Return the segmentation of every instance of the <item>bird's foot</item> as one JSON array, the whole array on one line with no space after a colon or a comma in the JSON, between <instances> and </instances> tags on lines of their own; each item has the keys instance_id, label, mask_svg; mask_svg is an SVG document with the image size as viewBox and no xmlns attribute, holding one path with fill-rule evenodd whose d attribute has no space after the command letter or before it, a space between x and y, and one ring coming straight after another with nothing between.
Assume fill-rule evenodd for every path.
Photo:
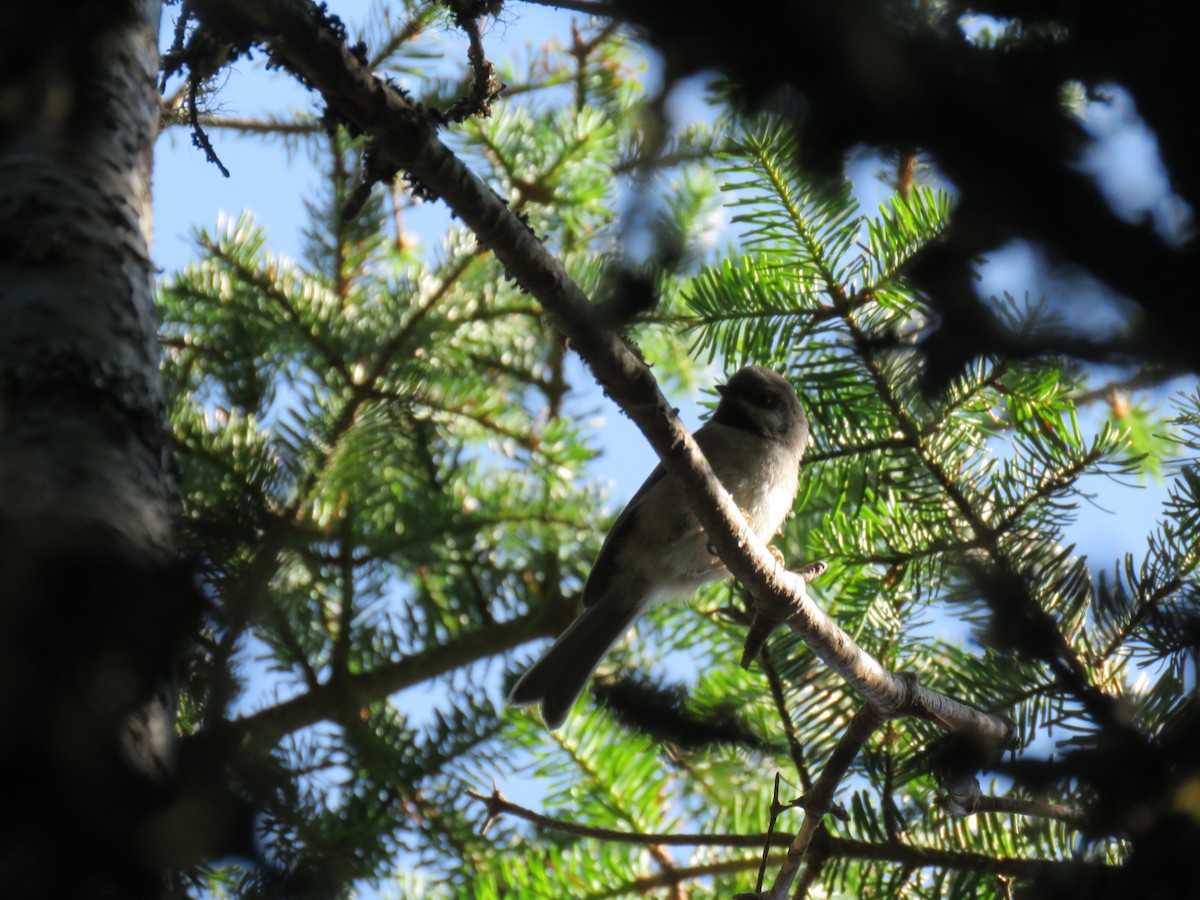
<instances>
[{"instance_id":1,"label":"bird's foot","mask_svg":"<svg viewBox=\"0 0 1200 900\"><path fill-rule=\"evenodd\" d=\"M788 611L784 608L776 607L774 603L755 602L752 607L751 620L746 636L741 663L742 668L749 668L751 661L761 652L766 641L775 627L785 620ZM828 565L823 561L815 561L799 568L796 572L807 584L828 570ZM782 559L776 548L770 547L773 553L782 565Z\"/></svg>"},{"instance_id":2,"label":"bird's foot","mask_svg":"<svg viewBox=\"0 0 1200 900\"><path fill-rule=\"evenodd\" d=\"M740 512L750 526L753 531L755 527L754 520L750 513L743 507L739 507Z\"/></svg>"}]
</instances>

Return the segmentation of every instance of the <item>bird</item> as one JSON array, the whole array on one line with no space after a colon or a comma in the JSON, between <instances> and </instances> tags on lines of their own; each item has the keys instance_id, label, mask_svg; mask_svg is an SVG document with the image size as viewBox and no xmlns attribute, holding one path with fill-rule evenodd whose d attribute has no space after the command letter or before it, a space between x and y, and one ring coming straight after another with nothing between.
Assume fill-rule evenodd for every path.
<instances>
[{"instance_id":1,"label":"bird","mask_svg":"<svg viewBox=\"0 0 1200 900\"><path fill-rule=\"evenodd\" d=\"M516 707L540 703L543 720L550 729L557 729L603 657L641 613L665 601L690 597L698 587L729 575L675 483L660 462L625 507L606 536L586 582L582 597L584 610L513 686L507 701ZM775 370L755 364L738 370L725 384L716 386L720 399L711 417L693 435L717 477L746 516L756 534L765 541L775 534L792 508L799 486L799 468L810 437L807 415L792 385Z\"/></svg>"}]
</instances>

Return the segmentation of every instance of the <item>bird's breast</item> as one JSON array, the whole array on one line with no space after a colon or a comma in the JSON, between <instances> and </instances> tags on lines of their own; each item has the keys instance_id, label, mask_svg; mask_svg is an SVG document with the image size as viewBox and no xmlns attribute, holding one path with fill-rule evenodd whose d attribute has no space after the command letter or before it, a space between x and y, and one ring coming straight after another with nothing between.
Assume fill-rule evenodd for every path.
<instances>
[{"instance_id":1,"label":"bird's breast","mask_svg":"<svg viewBox=\"0 0 1200 900\"><path fill-rule=\"evenodd\" d=\"M737 505L748 514L756 534L764 540L769 540L779 528L791 509L798 489L798 461L795 455L778 445L763 447L760 439L754 448L756 465L748 466L744 464L746 457L730 465L714 466L715 472L729 491Z\"/></svg>"}]
</instances>

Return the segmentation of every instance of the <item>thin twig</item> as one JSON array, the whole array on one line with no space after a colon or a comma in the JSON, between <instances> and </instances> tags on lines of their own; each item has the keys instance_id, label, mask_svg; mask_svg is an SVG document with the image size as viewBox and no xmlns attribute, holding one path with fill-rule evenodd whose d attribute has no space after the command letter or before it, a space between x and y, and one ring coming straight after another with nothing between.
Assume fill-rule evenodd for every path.
<instances>
[{"instance_id":1,"label":"thin twig","mask_svg":"<svg viewBox=\"0 0 1200 900\"><path fill-rule=\"evenodd\" d=\"M467 789L467 795L486 804L487 816L481 831L486 832L501 815L509 815L529 822L539 829L617 843L668 846L756 847L767 841L774 841L777 846L787 846L789 839L784 834L770 838L769 834L717 834L683 833L676 834L642 833L585 825L545 815L512 802L495 787L490 795Z\"/></svg>"},{"instance_id":2,"label":"thin twig","mask_svg":"<svg viewBox=\"0 0 1200 900\"><path fill-rule=\"evenodd\" d=\"M192 132L192 143L198 148L203 150L209 162L215 165L225 178L230 178L230 173L218 156L201 124L197 101L197 95L199 87L199 80L194 74L189 77L186 98L188 113L188 119Z\"/></svg>"},{"instance_id":3,"label":"thin twig","mask_svg":"<svg viewBox=\"0 0 1200 900\"><path fill-rule=\"evenodd\" d=\"M1106 869L1111 867L1102 864L1057 860L1020 859L1001 857L990 854L910 845L892 841L874 842L834 836L825 831L817 831L813 836L810 857L849 859L894 863L913 869L928 868L952 869L1029 878L1079 867ZM529 822L539 829L617 843L668 846L705 846L735 848L760 847L767 839L767 834L651 834L587 826L542 814L510 801L494 786L491 795L469 790L466 794L485 804L487 814L483 828L484 833L504 814ZM720 871L741 871L759 865L757 856L734 861L734 868ZM773 847L783 847L791 842L786 835L776 833L770 840ZM679 869L677 874L686 875L688 870Z\"/></svg>"},{"instance_id":4,"label":"thin twig","mask_svg":"<svg viewBox=\"0 0 1200 900\"><path fill-rule=\"evenodd\" d=\"M1115 394L1126 394L1159 386L1179 376L1180 372L1154 366L1150 366L1139 370L1125 378L1112 380L1098 387L1072 394L1069 399L1077 406L1084 406L1100 400L1112 402Z\"/></svg>"},{"instance_id":5,"label":"thin twig","mask_svg":"<svg viewBox=\"0 0 1200 900\"><path fill-rule=\"evenodd\" d=\"M773 838L775 834L775 828L778 817L787 807L781 804L779 798L779 788L782 776L776 771L773 787L773 792L768 829L763 844L761 862L756 881L756 891L761 891L764 880Z\"/></svg>"},{"instance_id":6,"label":"thin twig","mask_svg":"<svg viewBox=\"0 0 1200 900\"><path fill-rule=\"evenodd\" d=\"M869 453L880 451L910 449L911 443L908 438L885 437L877 440L854 445L830 447L805 454L805 461L806 467L815 463L846 457L856 458Z\"/></svg>"},{"instance_id":7,"label":"thin twig","mask_svg":"<svg viewBox=\"0 0 1200 900\"><path fill-rule=\"evenodd\" d=\"M233 131L244 134L259 134L304 135L324 133L326 127L314 119L302 118L284 121L212 114L200 114L198 120L201 124L209 129Z\"/></svg>"},{"instance_id":8,"label":"thin twig","mask_svg":"<svg viewBox=\"0 0 1200 900\"><path fill-rule=\"evenodd\" d=\"M461 123L470 117L488 118L492 113L492 104L502 91L505 86L496 79L494 67L486 58L478 19L462 15L455 15L456 23L468 36L468 59L472 72L472 84L468 94L454 102L445 114L449 121Z\"/></svg>"},{"instance_id":9,"label":"thin twig","mask_svg":"<svg viewBox=\"0 0 1200 900\"><path fill-rule=\"evenodd\" d=\"M868 703L863 705L851 720L813 787L806 797L804 820L789 849L786 858L770 891L755 893L764 900L785 900L801 864L825 815L832 808L834 794L852 763L871 736L889 717Z\"/></svg>"},{"instance_id":10,"label":"thin twig","mask_svg":"<svg viewBox=\"0 0 1200 900\"><path fill-rule=\"evenodd\" d=\"M791 758L796 769L802 790L806 794L812 790L812 780L805 757L804 749L797 734L794 722L787 706L782 680L773 660L771 644L765 643L760 652L760 662L767 679L775 707L783 726Z\"/></svg>"},{"instance_id":11,"label":"thin twig","mask_svg":"<svg viewBox=\"0 0 1200 900\"><path fill-rule=\"evenodd\" d=\"M355 608L355 576L356 564L353 554L353 517L351 507L343 511L340 523L340 531L337 557L341 586L340 596L341 604L337 621L337 630L331 655L331 668L335 678L349 673L349 657L352 627Z\"/></svg>"},{"instance_id":12,"label":"thin twig","mask_svg":"<svg viewBox=\"0 0 1200 900\"><path fill-rule=\"evenodd\" d=\"M425 28L435 9L435 4L429 3L424 8L417 10L416 14L406 22L401 28L394 32L388 40L384 41L369 59L367 65L372 70L378 68L383 62L389 56L405 43L419 35Z\"/></svg>"},{"instance_id":13,"label":"thin twig","mask_svg":"<svg viewBox=\"0 0 1200 900\"><path fill-rule=\"evenodd\" d=\"M934 802L950 816L964 817L980 813L1006 813L1054 820L1081 829L1087 822L1085 813L1077 808L1059 804L1017 797L1006 797L983 794L978 789L978 782L971 778L975 790L968 790L964 797L954 793L939 795Z\"/></svg>"},{"instance_id":14,"label":"thin twig","mask_svg":"<svg viewBox=\"0 0 1200 900\"><path fill-rule=\"evenodd\" d=\"M758 863L755 858L735 859L678 868L672 873L662 873L637 879L616 885L601 893L588 894L594 900L606 900L610 898L638 897L650 894L655 889L669 887L681 881L688 881L696 879L740 872L751 868Z\"/></svg>"}]
</instances>

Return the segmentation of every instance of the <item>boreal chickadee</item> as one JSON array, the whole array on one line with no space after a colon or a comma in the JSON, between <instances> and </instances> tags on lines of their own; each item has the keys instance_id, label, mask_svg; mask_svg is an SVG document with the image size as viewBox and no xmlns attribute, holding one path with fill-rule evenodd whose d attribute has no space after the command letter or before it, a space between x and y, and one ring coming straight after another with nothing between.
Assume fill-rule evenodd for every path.
<instances>
[{"instance_id":1,"label":"boreal chickadee","mask_svg":"<svg viewBox=\"0 0 1200 900\"><path fill-rule=\"evenodd\" d=\"M700 585L726 577L728 572L710 550L708 539L661 463L649 476L620 515L602 545L583 592L584 611L514 685L508 701L516 706L540 703L544 720L551 729L559 726L602 658L640 613L665 600L690 597ZM792 386L776 372L758 365L741 369L717 389L721 398L711 418L693 434L714 472L748 518L757 535L765 541L774 535L791 509L798 490L799 466L810 435L806 414Z\"/></svg>"}]
</instances>

